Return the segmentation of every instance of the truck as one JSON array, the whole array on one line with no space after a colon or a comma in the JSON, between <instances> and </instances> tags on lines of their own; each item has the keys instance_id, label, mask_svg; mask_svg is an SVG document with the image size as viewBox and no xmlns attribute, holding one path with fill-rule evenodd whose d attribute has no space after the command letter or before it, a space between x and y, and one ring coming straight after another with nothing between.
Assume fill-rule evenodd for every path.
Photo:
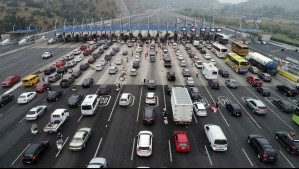
<instances>
[{"instance_id":1,"label":"truck","mask_svg":"<svg viewBox=\"0 0 299 169\"><path fill-rule=\"evenodd\" d=\"M256 52L252 53L249 53L246 57L246 58L252 65L257 67L263 72L269 73L271 75L276 75L277 73L278 64L273 60Z\"/></svg>"},{"instance_id":2,"label":"truck","mask_svg":"<svg viewBox=\"0 0 299 169\"><path fill-rule=\"evenodd\" d=\"M69 111L66 109L57 109L51 114L50 118L50 122L44 127L44 132L49 133L54 133L58 132L61 128L62 125L66 122L69 117Z\"/></svg>"},{"instance_id":3,"label":"truck","mask_svg":"<svg viewBox=\"0 0 299 169\"><path fill-rule=\"evenodd\" d=\"M213 63L203 63L202 72L203 76L208 80L213 79L218 79L218 70Z\"/></svg>"},{"instance_id":4,"label":"truck","mask_svg":"<svg viewBox=\"0 0 299 169\"><path fill-rule=\"evenodd\" d=\"M189 124L192 122L193 108L193 104L189 94L187 88L177 87L173 87L172 89L171 102L173 117L175 125L176 124Z\"/></svg>"}]
</instances>

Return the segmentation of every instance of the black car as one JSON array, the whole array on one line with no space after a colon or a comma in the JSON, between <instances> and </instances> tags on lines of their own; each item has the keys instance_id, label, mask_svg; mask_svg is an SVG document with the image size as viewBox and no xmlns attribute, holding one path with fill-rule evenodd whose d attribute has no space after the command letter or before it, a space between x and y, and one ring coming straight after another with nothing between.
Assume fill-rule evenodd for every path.
<instances>
[{"instance_id":1,"label":"black car","mask_svg":"<svg viewBox=\"0 0 299 169\"><path fill-rule=\"evenodd\" d=\"M253 149L257 154L258 159L259 159L263 162L275 162L279 159L277 151L274 149L267 139L264 138L258 135L249 135L247 141L248 143Z\"/></svg>"},{"instance_id":2,"label":"black car","mask_svg":"<svg viewBox=\"0 0 299 169\"><path fill-rule=\"evenodd\" d=\"M286 96L288 96L293 97L297 95L297 91L294 87L287 85L277 85L277 90L284 94Z\"/></svg>"},{"instance_id":3,"label":"black car","mask_svg":"<svg viewBox=\"0 0 299 169\"><path fill-rule=\"evenodd\" d=\"M229 115L240 117L242 116L242 110L238 104L232 103L228 103L227 105L226 103L226 107L227 111L231 114Z\"/></svg>"},{"instance_id":4,"label":"black car","mask_svg":"<svg viewBox=\"0 0 299 169\"><path fill-rule=\"evenodd\" d=\"M274 99L272 102L277 108L286 113L294 113L296 109L295 106L290 103L290 102L278 99Z\"/></svg>"},{"instance_id":5,"label":"black car","mask_svg":"<svg viewBox=\"0 0 299 169\"><path fill-rule=\"evenodd\" d=\"M49 75L55 72L56 72L56 68L52 66L49 67L44 69L44 75Z\"/></svg>"},{"instance_id":6,"label":"black car","mask_svg":"<svg viewBox=\"0 0 299 169\"><path fill-rule=\"evenodd\" d=\"M260 73L259 72L258 77L265 82L271 82L272 80L272 78L270 74L266 73Z\"/></svg>"},{"instance_id":7,"label":"black car","mask_svg":"<svg viewBox=\"0 0 299 169\"><path fill-rule=\"evenodd\" d=\"M211 89L219 89L220 87L218 80L214 79L210 79L209 78L208 83Z\"/></svg>"},{"instance_id":8,"label":"black car","mask_svg":"<svg viewBox=\"0 0 299 169\"><path fill-rule=\"evenodd\" d=\"M115 51L111 51L110 54L110 56L115 56L116 54L116 52Z\"/></svg>"},{"instance_id":9,"label":"black car","mask_svg":"<svg viewBox=\"0 0 299 169\"><path fill-rule=\"evenodd\" d=\"M103 49L99 49L98 54L102 55L103 53L104 55L104 50Z\"/></svg>"},{"instance_id":10,"label":"black car","mask_svg":"<svg viewBox=\"0 0 299 169\"><path fill-rule=\"evenodd\" d=\"M94 82L94 79L91 78L87 78L86 80L85 78L82 84L83 89L84 88L88 88L92 86Z\"/></svg>"},{"instance_id":11,"label":"black car","mask_svg":"<svg viewBox=\"0 0 299 169\"><path fill-rule=\"evenodd\" d=\"M116 47L114 48L113 49L114 52L119 52L120 50L120 48L118 47Z\"/></svg>"},{"instance_id":12,"label":"black car","mask_svg":"<svg viewBox=\"0 0 299 169\"><path fill-rule=\"evenodd\" d=\"M58 100L58 98L59 98L63 95L63 91L49 91L49 93L46 99L48 102L53 102Z\"/></svg>"},{"instance_id":13,"label":"black car","mask_svg":"<svg viewBox=\"0 0 299 169\"><path fill-rule=\"evenodd\" d=\"M138 61L134 61L133 63L133 67L134 69L138 69L140 67L140 63Z\"/></svg>"},{"instance_id":14,"label":"black car","mask_svg":"<svg viewBox=\"0 0 299 169\"><path fill-rule=\"evenodd\" d=\"M295 155L299 154L299 137L293 132L284 132L280 131L275 134L275 139L283 145L290 154L297 154Z\"/></svg>"},{"instance_id":15,"label":"black car","mask_svg":"<svg viewBox=\"0 0 299 169\"><path fill-rule=\"evenodd\" d=\"M206 54L207 52L203 49L201 50L200 51L201 54Z\"/></svg>"},{"instance_id":16,"label":"black car","mask_svg":"<svg viewBox=\"0 0 299 169\"><path fill-rule=\"evenodd\" d=\"M57 70L57 73L62 74L64 74L68 72L68 67L64 66L61 66L63 67L59 67Z\"/></svg>"},{"instance_id":17,"label":"black car","mask_svg":"<svg viewBox=\"0 0 299 169\"><path fill-rule=\"evenodd\" d=\"M7 104L14 99L14 96L9 94L5 94L7 95L2 95L0 98L0 108L1 108L5 107L3 106Z\"/></svg>"},{"instance_id":18,"label":"black car","mask_svg":"<svg viewBox=\"0 0 299 169\"><path fill-rule=\"evenodd\" d=\"M52 75L51 74L48 78L48 82L50 83L54 83L61 79L61 74L57 74L59 73Z\"/></svg>"},{"instance_id":19,"label":"black car","mask_svg":"<svg viewBox=\"0 0 299 169\"><path fill-rule=\"evenodd\" d=\"M82 75L82 71L80 70L77 70L73 71L72 75L71 73L72 77L77 78L78 78Z\"/></svg>"},{"instance_id":20,"label":"black car","mask_svg":"<svg viewBox=\"0 0 299 169\"><path fill-rule=\"evenodd\" d=\"M100 85L100 86L97 91L97 95L100 95L98 96L103 95L109 95L111 90L111 87L109 85L103 84L105 85Z\"/></svg>"},{"instance_id":21,"label":"black car","mask_svg":"<svg viewBox=\"0 0 299 169\"><path fill-rule=\"evenodd\" d=\"M63 78L60 83L60 87L65 88L69 87L74 83L75 79L74 77L66 77L68 78Z\"/></svg>"},{"instance_id":22,"label":"black car","mask_svg":"<svg viewBox=\"0 0 299 169\"><path fill-rule=\"evenodd\" d=\"M112 58L113 57L109 55L105 55L104 59L108 61L111 61Z\"/></svg>"},{"instance_id":23,"label":"black car","mask_svg":"<svg viewBox=\"0 0 299 169\"><path fill-rule=\"evenodd\" d=\"M26 164L30 164L39 162L42 156L42 154L46 152L50 145L48 141L41 141L41 142L33 144L29 144L31 145L26 149L24 153L23 152L22 162Z\"/></svg>"},{"instance_id":24,"label":"black car","mask_svg":"<svg viewBox=\"0 0 299 169\"><path fill-rule=\"evenodd\" d=\"M146 107L144 108L143 117L143 124L153 125L155 122L155 109L152 107Z\"/></svg>"},{"instance_id":25,"label":"black car","mask_svg":"<svg viewBox=\"0 0 299 169\"><path fill-rule=\"evenodd\" d=\"M80 106L84 98L84 96L83 95L75 94L71 96L68 100L68 107L73 108L71 107L76 107Z\"/></svg>"},{"instance_id":26,"label":"black car","mask_svg":"<svg viewBox=\"0 0 299 169\"><path fill-rule=\"evenodd\" d=\"M190 87L189 90L188 89L191 99L196 100L198 100L202 98L201 94L198 88L196 87Z\"/></svg>"},{"instance_id":27,"label":"black car","mask_svg":"<svg viewBox=\"0 0 299 169\"><path fill-rule=\"evenodd\" d=\"M147 88L150 89L156 89L156 81L154 80L148 80L147 83Z\"/></svg>"},{"instance_id":28,"label":"black car","mask_svg":"<svg viewBox=\"0 0 299 169\"><path fill-rule=\"evenodd\" d=\"M109 49L109 45L105 44L104 46L103 44L103 50L105 50Z\"/></svg>"},{"instance_id":29,"label":"black car","mask_svg":"<svg viewBox=\"0 0 299 169\"><path fill-rule=\"evenodd\" d=\"M82 71L86 71L90 66L90 64L88 63L84 63L80 65L80 70Z\"/></svg>"},{"instance_id":30,"label":"black car","mask_svg":"<svg viewBox=\"0 0 299 169\"><path fill-rule=\"evenodd\" d=\"M218 73L220 75L223 77L229 77L229 75L228 71L224 70L219 70Z\"/></svg>"},{"instance_id":31,"label":"black car","mask_svg":"<svg viewBox=\"0 0 299 169\"><path fill-rule=\"evenodd\" d=\"M257 86L256 91L263 96L269 97L271 95L270 90L269 88L265 87L258 87Z\"/></svg>"},{"instance_id":32,"label":"black car","mask_svg":"<svg viewBox=\"0 0 299 169\"><path fill-rule=\"evenodd\" d=\"M191 74L189 69L183 69L182 73L184 77L191 77Z\"/></svg>"},{"instance_id":33,"label":"black car","mask_svg":"<svg viewBox=\"0 0 299 169\"><path fill-rule=\"evenodd\" d=\"M176 79L175 73L173 72L167 72L167 77L168 81L175 81Z\"/></svg>"},{"instance_id":34,"label":"black car","mask_svg":"<svg viewBox=\"0 0 299 169\"><path fill-rule=\"evenodd\" d=\"M165 87L165 92L167 95L171 95L172 91L173 85L168 85L166 86Z\"/></svg>"}]
</instances>

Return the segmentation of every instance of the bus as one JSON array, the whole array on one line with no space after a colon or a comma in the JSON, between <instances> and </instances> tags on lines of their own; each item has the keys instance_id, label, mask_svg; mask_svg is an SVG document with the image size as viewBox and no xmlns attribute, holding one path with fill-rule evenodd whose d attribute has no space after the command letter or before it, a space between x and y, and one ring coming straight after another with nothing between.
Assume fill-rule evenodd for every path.
<instances>
[{"instance_id":1,"label":"bus","mask_svg":"<svg viewBox=\"0 0 299 169\"><path fill-rule=\"evenodd\" d=\"M227 53L225 63L226 61L226 64L230 66L236 73L240 74L244 74L248 72L249 62L244 58L235 53Z\"/></svg>"},{"instance_id":2,"label":"bus","mask_svg":"<svg viewBox=\"0 0 299 169\"><path fill-rule=\"evenodd\" d=\"M224 46L218 43L213 43L212 46L213 47L212 51L217 57L221 58L225 58L228 51L228 49Z\"/></svg>"},{"instance_id":3,"label":"bus","mask_svg":"<svg viewBox=\"0 0 299 169\"><path fill-rule=\"evenodd\" d=\"M248 55L249 51L249 47L246 45L239 42L233 42L232 45L232 51L241 56L245 56Z\"/></svg>"},{"instance_id":4,"label":"bus","mask_svg":"<svg viewBox=\"0 0 299 169\"><path fill-rule=\"evenodd\" d=\"M227 35L220 33L216 33L214 39L214 40L219 42L220 44L227 45L229 40L229 37Z\"/></svg>"}]
</instances>

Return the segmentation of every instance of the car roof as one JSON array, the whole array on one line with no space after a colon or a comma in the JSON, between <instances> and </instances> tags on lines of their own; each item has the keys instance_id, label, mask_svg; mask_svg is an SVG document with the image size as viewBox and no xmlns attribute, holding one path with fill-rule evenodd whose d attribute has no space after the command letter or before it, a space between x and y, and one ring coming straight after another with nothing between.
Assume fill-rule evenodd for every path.
<instances>
[{"instance_id":1,"label":"car roof","mask_svg":"<svg viewBox=\"0 0 299 169\"><path fill-rule=\"evenodd\" d=\"M147 97L154 97L155 93L151 92L149 92L148 94L147 92Z\"/></svg>"},{"instance_id":2,"label":"car roof","mask_svg":"<svg viewBox=\"0 0 299 169\"><path fill-rule=\"evenodd\" d=\"M206 109L203 103L194 103L196 104L198 109Z\"/></svg>"},{"instance_id":3,"label":"car roof","mask_svg":"<svg viewBox=\"0 0 299 169\"><path fill-rule=\"evenodd\" d=\"M86 132L84 131L78 131L74 136L74 138L82 138L83 136Z\"/></svg>"},{"instance_id":4,"label":"car roof","mask_svg":"<svg viewBox=\"0 0 299 169\"><path fill-rule=\"evenodd\" d=\"M148 147L150 144L151 135L148 133L141 133L139 136L139 146L142 147Z\"/></svg>"},{"instance_id":5,"label":"car roof","mask_svg":"<svg viewBox=\"0 0 299 169\"><path fill-rule=\"evenodd\" d=\"M35 144L31 144L27 149L25 152L25 154L31 154L35 153L38 148L41 144L42 143L33 143Z\"/></svg>"},{"instance_id":6,"label":"car roof","mask_svg":"<svg viewBox=\"0 0 299 169\"><path fill-rule=\"evenodd\" d=\"M179 142L188 142L187 134L185 133L179 133L178 135L177 133L178 141Z\"/></svg>"}]
</instances>

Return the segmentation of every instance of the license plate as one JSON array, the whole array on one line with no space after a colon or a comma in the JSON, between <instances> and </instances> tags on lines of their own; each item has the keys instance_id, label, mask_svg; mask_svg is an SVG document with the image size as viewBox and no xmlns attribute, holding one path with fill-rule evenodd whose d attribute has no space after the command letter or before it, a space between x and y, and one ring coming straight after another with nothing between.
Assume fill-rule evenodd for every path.
<instances>
[{"instance_id":1,"label":"license plate","mask_svg":"<svg viewBox=\"0 0 299 169\"><path fill-rule=\"evenodd\" d=\"M271 160L272 160L275 158L273 157L268 158Z\"/></svg>"}]
</instances>

